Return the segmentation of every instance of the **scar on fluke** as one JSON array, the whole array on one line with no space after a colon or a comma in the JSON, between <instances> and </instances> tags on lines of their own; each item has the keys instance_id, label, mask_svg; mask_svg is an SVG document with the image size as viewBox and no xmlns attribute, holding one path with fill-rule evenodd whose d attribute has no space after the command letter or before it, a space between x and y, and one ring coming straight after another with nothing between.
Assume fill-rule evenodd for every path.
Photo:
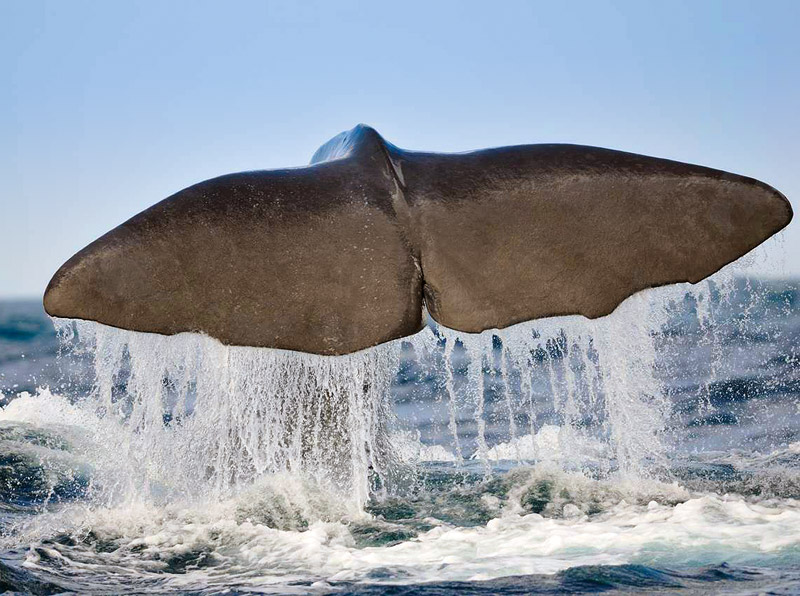
<instances>
[{"instance_id":1,"label":"scar on fluke","mask_svg":"<svg viewBox=\"0 0 800 596\"><path fill-rule=\"evenodd\" d=\"M78 252L57 271L46 291L43 304L51 316L90 320L125 329L165 334L201 331L227 344L276 348L331 355L349 353L420 331L425 307L437 322L460 331L475 332L548 316L578 314L593 318L609 314L625 298L643 289L678 282L698 282L754 248L790 223L792 211L787 199L772 187L754 179L696 165L594 147L560 144L523 145L452 154L406 151L387 142L373 129L361 124L322 145L308 167L230 174L193 185L141 212Z\"/></svg>"}]
</instances>

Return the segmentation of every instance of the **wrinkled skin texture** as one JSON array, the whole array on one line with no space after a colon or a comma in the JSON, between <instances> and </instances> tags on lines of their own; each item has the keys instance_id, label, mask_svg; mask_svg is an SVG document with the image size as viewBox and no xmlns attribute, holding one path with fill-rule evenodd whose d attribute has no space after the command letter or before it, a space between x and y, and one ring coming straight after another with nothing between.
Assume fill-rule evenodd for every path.
<instances>
[{"instance_id":1,"label":"wrinkled skin texture","mask_svg":"<svg viewBox=\"0 0 800 596\"><path fill-rule=\"evenodd\" d=\"M592 318L609 314L625 298L642 289L673 283L700 281L758 245L790 223L792 210L783 194L756 180L708 168L605 149L572 145L527 145L448 155L401 150L384 141L373 129L360 125L323 145L306 168L230 174L194 185L147 209L87 246L63 265L50 282L43 301L51 316L92 320L120 328L159 333L203 332L227 344L267 347L333 355L349 353L417 332L423 327L423 305L440 324L466 332L505 327L524 320L577 313Z\"/></svg>"}]
</instances>

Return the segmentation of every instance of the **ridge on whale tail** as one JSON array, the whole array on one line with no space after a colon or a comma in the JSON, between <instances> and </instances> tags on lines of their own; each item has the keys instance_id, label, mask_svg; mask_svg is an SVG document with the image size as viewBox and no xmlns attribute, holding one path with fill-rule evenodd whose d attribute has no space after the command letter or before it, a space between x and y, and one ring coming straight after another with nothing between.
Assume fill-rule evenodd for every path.
<instances>
[{"instance_id":1,"label":"ridge on whale tail","mask_svg":"<svg viewBox=\"0 0 800 596\"><path fill-rule=\"evenodd\" d=\"M779 191L757 180L704 167L602 148L557 144L513 146L456 154L413 152L394 147L370 127L360 125L321 146L308 167L230 174L193 185L141 212L78 252L57 271L44 294L44 307L51 316L91 320L120 328L165 334L192 331L206 333L226 344L267 347L331 355L350 353L421 330L424 306L440 324L465 332L477 332L542 317L577 314L592 318L610 314L623 299L645 288L680 282L698 282L751 250L791 222L791 205Z\"/></svg>"}]
</instances>

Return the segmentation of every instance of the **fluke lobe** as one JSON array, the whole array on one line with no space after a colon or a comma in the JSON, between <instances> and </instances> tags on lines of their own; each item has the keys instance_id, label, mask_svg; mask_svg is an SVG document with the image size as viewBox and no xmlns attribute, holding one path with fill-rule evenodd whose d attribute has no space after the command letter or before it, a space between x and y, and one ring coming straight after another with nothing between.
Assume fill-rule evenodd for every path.
<instances>
[{"instance_id":1,"label":"fluke lobe","mask_svg":"<svg viewBox=\"0 0 800 596\"><path fill-rule=\"evenodd\" d=\"M580 314L592 318L610 314L623 299L642 289L678 282L698 282L755 247L790 223L791 205L779 191L757 180L704 167L601 148L558 144L524 145L453 154L404 151L387 142L373 129L361 124L323 144L307 167L226 175L191 186L139 213L74 255L56 273L44 294L44 307L51 316L91 320L120 328L165 334L193 331L207 334L227 344L268 347L331 355L350 353L419 331L423 325L423 304L438 323L467 333L554 315Z\"/></svg>"}]
</instances>

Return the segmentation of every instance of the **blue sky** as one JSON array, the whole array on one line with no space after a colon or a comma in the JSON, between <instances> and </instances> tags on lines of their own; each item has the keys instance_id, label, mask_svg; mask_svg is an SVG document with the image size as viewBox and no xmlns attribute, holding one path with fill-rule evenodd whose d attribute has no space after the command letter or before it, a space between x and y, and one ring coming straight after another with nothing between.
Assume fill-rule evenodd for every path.
<instances>
[{"instance_id":1,"label":"blue sky","mask_svg":"<svg viewBox=\"0 0 800 596\"><path fill-rule=\"evenodd\" d=\"M782 190L800 212L800 2L574 2L308 2L49 2L0 0L0 228L4 245L0 259L0 296L38 296L57 267L81 247L142 209L188 185L227 172L306 164L316 147L332 135L361 121L372 125L396 145L414 149L456 151L518 143L571 142L603 146L697 163L756 177ZM800 276L800 224L794 222L785 234L785 273Z\"/></svg>"}]
</instances>

